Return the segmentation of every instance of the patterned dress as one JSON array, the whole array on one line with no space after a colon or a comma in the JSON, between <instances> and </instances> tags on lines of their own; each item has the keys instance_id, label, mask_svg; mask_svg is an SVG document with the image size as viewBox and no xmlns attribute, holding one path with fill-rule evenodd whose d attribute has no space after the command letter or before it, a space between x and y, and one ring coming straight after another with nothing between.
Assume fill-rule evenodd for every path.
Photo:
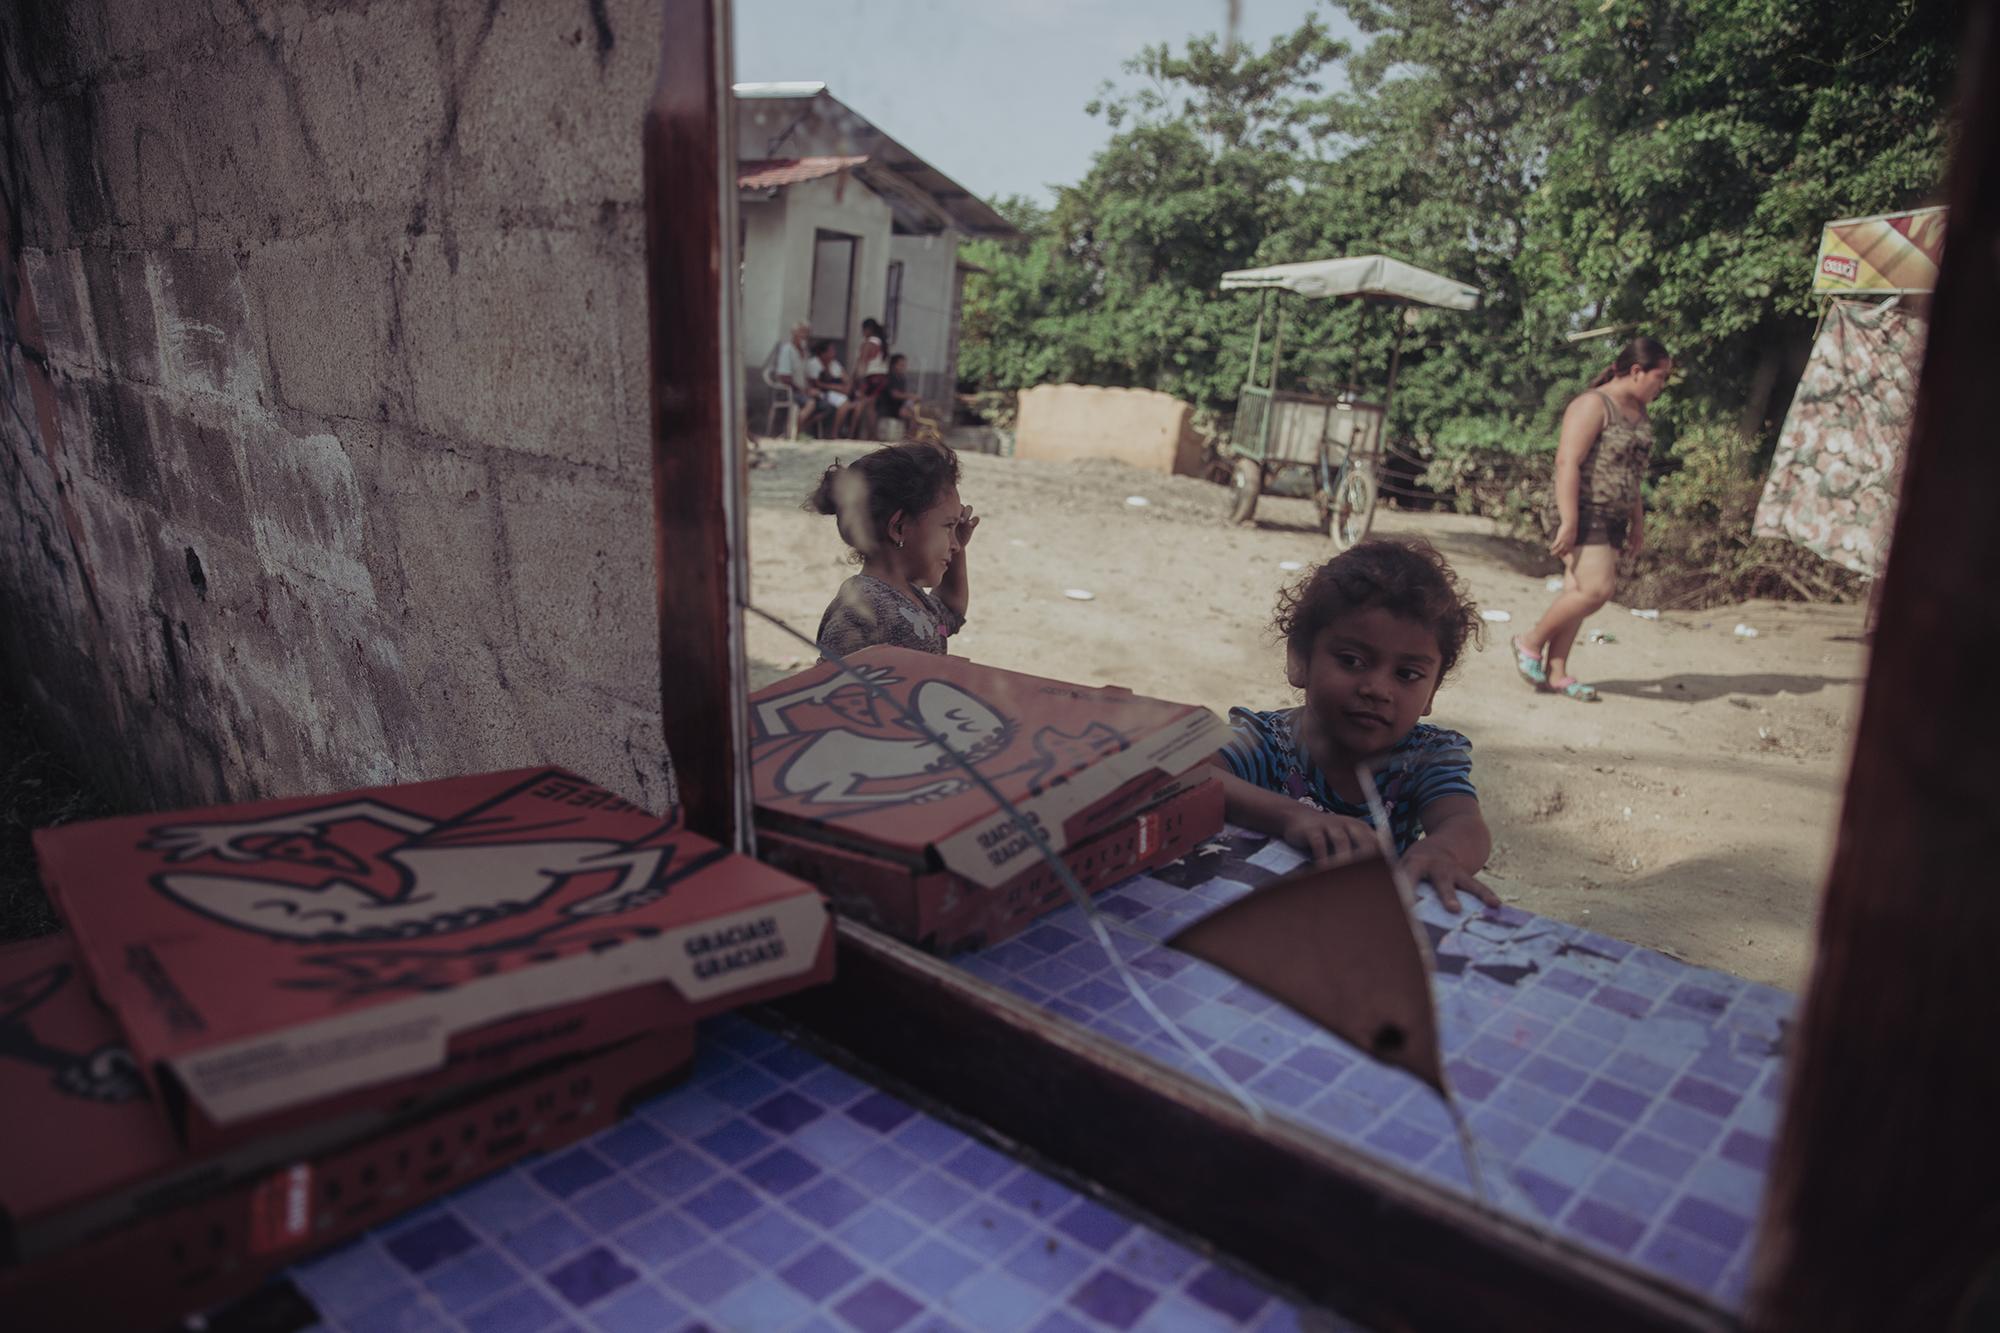
<instances>
[{"instance_id":1,"label":"patterned dress","mask_svg":"<svg viewBox=\"0 0 2000 1333\"><path fill-rule=\"evenodd\" d=\"M1639 503L1654 444L1650 421L1643 415L1636 421L1628 420L1616 402L1602 390L1597 390L1606 417L1597 438L1580 464L1578 545L1607 544L1623 548L1633 511Z\"/></svg>"},{"instance_id":2,"label":"patterned dress","mask_svg":"<svg viewBox=\"0 0 2000 1333\"><path fill-rule=\"evenodd\" d=\"M869 574L857 574L843 583L823 615L816 637L821 652L845 655L865 647L883 644L937 654L945 654L947 638L961 629L965 621L930 592L911 586L902 592Z\"/></svg>"}]
</instances>

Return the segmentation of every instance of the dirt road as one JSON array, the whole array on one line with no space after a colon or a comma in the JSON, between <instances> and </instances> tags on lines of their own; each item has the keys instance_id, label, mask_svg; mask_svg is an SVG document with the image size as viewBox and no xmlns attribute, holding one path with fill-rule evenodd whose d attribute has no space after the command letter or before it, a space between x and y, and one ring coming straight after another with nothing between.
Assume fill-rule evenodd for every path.
<instances>
[{"instance_id":1,"label":"dirt road","mask_svg":"<svg viewBox=\"0 0 2000 1333\"><path fill-rule=\"evenodd\" d=\"M1606 696L1593 706L1531 692L1512 671L1506 635L1541 614L1554 564L1469 517L1381 512L1375 532L1422 534L1447 554L1484 610L1510 612L1442 690L1432 719L1474 739L1474 778L1498 842L1488 877L1518 905L1763 982L1794 988L1803 983L1864 664L1860 608L1761 603L1639 620L1615 603L1587 624L1617 642L1578 648L1574 666ZM971 618L955 649L984 663L1209 705L1271 708L1295 703L1268 620L1288 561L1308 566L1330 554L1305 501L1265 497L1254 529L1227 525L1227 488L1102 462L1062 465L965 454L961 492L983 519L970 552ZM752 471L753 600L811 635L834 588L851 570L831 521L799 508L822 468L853 445L772 443L773 467ZM813 651L756 621L747 632L755 685L810 664ZM1072 587L1091 591L1090 602L1064 597ZM1755 639L1733 634L1738 622L1757 629Z\"/></svg>"}]
</instances>

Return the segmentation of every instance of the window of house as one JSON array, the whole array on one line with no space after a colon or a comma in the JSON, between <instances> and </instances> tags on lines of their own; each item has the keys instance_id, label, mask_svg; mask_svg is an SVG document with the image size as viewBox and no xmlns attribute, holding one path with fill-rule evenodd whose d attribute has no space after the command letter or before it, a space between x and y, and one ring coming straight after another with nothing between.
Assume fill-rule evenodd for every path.
<instances>
[{"instance_id":1,"label":"window of house","mask_svg":"<svg viewBox=\"0 0 2000 1333\"><path fill-rule=\"evenodd\" d=\"M889 262L885 289L883 322L888 343L893 346L898 339L900 298L904 266L903 260Z\"/></svg>"}]
</instances>

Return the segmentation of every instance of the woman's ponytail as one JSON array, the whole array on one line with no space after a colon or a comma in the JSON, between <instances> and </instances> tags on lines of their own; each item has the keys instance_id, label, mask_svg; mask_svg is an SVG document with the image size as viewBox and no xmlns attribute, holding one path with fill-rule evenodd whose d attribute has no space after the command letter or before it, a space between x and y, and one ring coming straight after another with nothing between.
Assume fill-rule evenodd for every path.
<instances>
[{"instance_id":1,"label":"woman's ponytail","mask_svg":"<svg viewBox=\"0 0 2000 1333\"><path fill-rule=\"evenodd\" d=\"M1590 381L1587 387L1596 389L1628 373L1635 367L1648 372L1673 359L1664 345L1649 336L1638 335L1621 349L1614 362Z\"/></svg>"}]
</instances>

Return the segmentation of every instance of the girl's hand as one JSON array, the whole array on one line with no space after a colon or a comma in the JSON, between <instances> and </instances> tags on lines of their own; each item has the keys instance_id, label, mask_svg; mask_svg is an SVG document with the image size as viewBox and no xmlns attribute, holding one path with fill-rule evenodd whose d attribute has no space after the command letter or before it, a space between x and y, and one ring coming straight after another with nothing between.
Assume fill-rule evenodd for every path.
<instances>
[{"instance_id":1,"label":"girl's hand","mask_svg":"<svg viewBox=\"0 0 2000 1333\"><path fill-rule=\"evenodd\" d=\"M1401 857L1402 865L1412 882L1428 881L1444 907L1455 914L1460 911L1459 892L1466 892L1490 909L1498 909L1503 904L1497 893L1478 879L1446 851L1427 838L1418 842Z\"/></svg>"},{"instance_id":2,"label":"girl's hand","mask_svg":"<svg viewBox=\"0 0 2000 1333\"><path fill-rule=\"evenodd\" d=\"M1566 557L1575 547L1579 527L1575 520L1565 519L1560 524L1557 532L1548 547L1550 554L1558 558Z\"/></svg>"},{"instance_id":3,"label":"girl's hand","mask_svg":"<svg viewBox=\"0 0 2000 1333\"><path fill-rule=\"evenodd\" d=\"M1296 804L1296 811L1285 816L1281 835L1284 841L1306 853L1317 864L1324 866L1339 864L1373 854L1377 849L1377 839L1372 827L1362 820L1317 810L1302 804Z\"/></svg>"},{"instance_id":4,"label":"girl's hand","mask_svg":"<svg viewBox=\"0 0 2000 1333\"><path fill-rule=\"evenodd\" d=\"M980 520L974 513L972 506L963 506L956 533L958 543L961 550L968 546Z\"/></svg>"}]
</instances>

